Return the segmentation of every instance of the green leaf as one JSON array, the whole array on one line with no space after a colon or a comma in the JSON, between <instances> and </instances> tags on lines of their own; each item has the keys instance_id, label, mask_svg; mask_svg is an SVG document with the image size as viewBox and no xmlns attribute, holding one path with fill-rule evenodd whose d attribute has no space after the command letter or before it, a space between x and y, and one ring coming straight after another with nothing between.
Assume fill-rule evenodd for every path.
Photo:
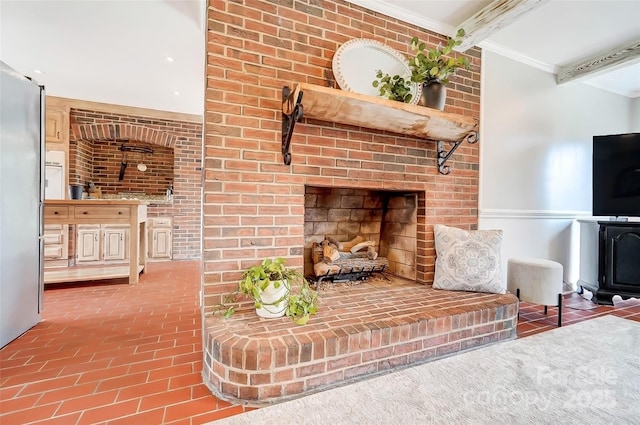
<instances>
[{"instance_id":1,"label":"green leaf","mask_svg":"<svg viewBox=\"0 0 640 425\"><path fill-rule=\"evenodd\" d=\"M298 325L303 325L307 323L309 319L309 315L304 315L298 319L294 320L294 323Z\"/></svg>"}]
</instances>

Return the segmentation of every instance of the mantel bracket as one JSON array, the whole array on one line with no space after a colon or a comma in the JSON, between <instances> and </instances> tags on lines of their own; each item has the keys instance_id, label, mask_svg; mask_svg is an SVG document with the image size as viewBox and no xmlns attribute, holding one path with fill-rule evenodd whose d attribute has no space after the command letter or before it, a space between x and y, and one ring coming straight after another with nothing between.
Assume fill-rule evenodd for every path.
<instances>
[{"instance_id":1,"label":"mantel bracket","mask_svg":"<svg viewBox=\"0 0 640 425\"><path fill-rule=\"evenodd\" d=\"M291 161L290 145L295 123L302 119L304 111L302 103L303 92L300 90L297 98L293 103L293 94L288 86L284 86L282 92L282 148L281 148L283 159L285 165L290 165Z\"/></svg>"},{"instance_id":2,"label":"mantel bracket","mask_svg":"<svg viewBox=\"0 0 640 425\"><path fill-rule=\"evenodd\" d=\"M437 147L438 169L440 173L444 175L448 175L451 171L451 167L445 164L450 157L463 142L466 141L471 144L475 144L478 140L477 131L473 130L462 139L455 142L449 142L454 144L449 151L445 151L444 144L446 142L438 141L437 143Z\"/></svg>"}]
</instances>

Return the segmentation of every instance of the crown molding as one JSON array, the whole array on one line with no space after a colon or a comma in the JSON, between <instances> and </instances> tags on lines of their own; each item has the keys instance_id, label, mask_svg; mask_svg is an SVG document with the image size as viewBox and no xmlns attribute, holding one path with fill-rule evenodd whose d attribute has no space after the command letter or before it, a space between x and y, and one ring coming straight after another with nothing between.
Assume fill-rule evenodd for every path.
<instances>
[{"instance_id":1,"label":"crown molding","mask_svg":"<svg viewBox=\"0 0 640 425\"><path fill-rule=\"evenodd\" d=\"M533 59L514 50L506 48L505 47L488 41L483 41L478 46L485 50L489 51L525 64L551 74L556 74L557 70L557 67L547 63Z\"/></svg>"},{"instance_id":2,"label":"crown molding","mask_svg":"<svg viewBox=\"0 0 640 425\"><path fill-rule=\"evenodd\" d=\"M440 34L447 35L454 34L456 30L452 26L443 24L443 23L418 16L410 12L390 4L389 2L377 0L355 0L349 2L351 3L388 16L420 27Z\"/></svg>"}]
</instances>

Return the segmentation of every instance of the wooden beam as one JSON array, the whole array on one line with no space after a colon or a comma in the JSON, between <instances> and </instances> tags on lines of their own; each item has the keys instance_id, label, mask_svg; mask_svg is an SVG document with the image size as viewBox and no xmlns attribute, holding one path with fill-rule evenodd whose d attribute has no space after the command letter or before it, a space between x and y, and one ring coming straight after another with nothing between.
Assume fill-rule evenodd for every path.
<instances>
[{"instance_id":1,"label":"wooden beam","mask_svg":"<svg viewBox=\"0 0 640 425\"><path fill-rule=\"evenodd\" d=\"M640 61L640 40L635 41L596 55L559 68L556 79L558 85L570 82L574 82L589 76L593 76L606 70L609 71L622 66L631 64Z\"/></svg>"},{"instance_id":2,"label":"wooden beam","mask_svg":"<svg viewBox=\"0 0 640 425\"><path fill-rule=\"evenodd\" d=\"M46 101L48 106L56 106L60 108L70 108L94 110L103 112L118 113L128 115L137 115L152 118L192 122L199 123L203 123L203 116L185 113L166 111L144 108L104 103L91 101L51 96L46 95Z\"/></svg>"},{"instance_id":3,"label":"wooden beam","mask_svg":"<svg viewBox=\"0 0 640 425\"><path fill-rule=\"evenodd\" d=\"M548 0L495 0L462 23L456 28L463 28L466 34L462 39L462 43L453 50L463 52L479 43L526 14L545 4Z\"/></svg>"}]
</instances>

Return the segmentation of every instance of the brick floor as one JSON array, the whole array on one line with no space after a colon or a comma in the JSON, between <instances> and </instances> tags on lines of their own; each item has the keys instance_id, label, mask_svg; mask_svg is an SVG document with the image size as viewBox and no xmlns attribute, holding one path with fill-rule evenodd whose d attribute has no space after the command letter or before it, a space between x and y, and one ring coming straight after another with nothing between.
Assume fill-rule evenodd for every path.
<instances>
[{"instance_id":1,"label":"brick floor","mask_svg":"<svg viewBox=\"0 0 640 425\"><path fill-rule=\"evenodd\" d=\"M0 425L51 424L72 425L77 424L196 425L240 413L249 409L219 400L202 384L201 318L198 300L200 285L200 261L173 261L149 264L138 285L132 286L123 281L47 286L45 292L43 321L0 350ZM575 293L565 296L563 327L589 318L609 314L640 321L640 300L627 300L612 306L596 306ZM542 307L522 304L517 336L523 337L556 328L556 310L550 307L545 317Z\"/></svg>"}]
</instances>

